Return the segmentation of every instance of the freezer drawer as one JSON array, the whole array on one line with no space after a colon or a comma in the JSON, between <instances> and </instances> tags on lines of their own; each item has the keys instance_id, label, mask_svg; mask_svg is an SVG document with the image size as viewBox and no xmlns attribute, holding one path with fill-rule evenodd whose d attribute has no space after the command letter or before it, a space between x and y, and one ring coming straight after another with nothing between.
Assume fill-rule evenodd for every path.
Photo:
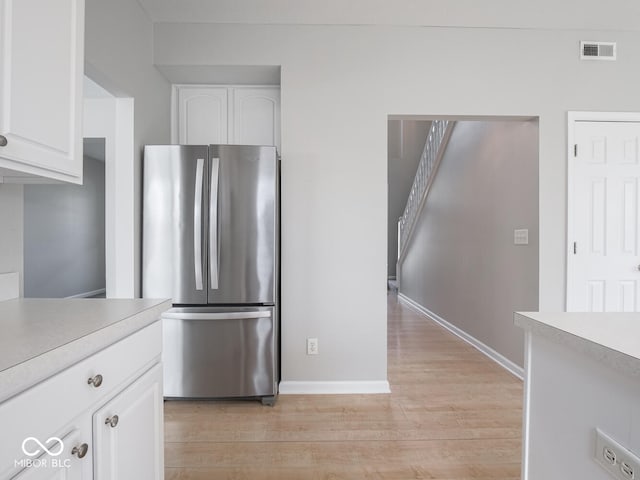
<instances>
[{"instance_id":1,"label":"freezer drawer","mask_svg":"<svg viewBox=\"0 0 640 480\"><path fill-rule=\"evenodd\" d=\"M241 308L174 308L163 314L163 327L164 397L183 398L269 397L277 394L277 329L273 307Z\"/></svg>"}]
</instances>

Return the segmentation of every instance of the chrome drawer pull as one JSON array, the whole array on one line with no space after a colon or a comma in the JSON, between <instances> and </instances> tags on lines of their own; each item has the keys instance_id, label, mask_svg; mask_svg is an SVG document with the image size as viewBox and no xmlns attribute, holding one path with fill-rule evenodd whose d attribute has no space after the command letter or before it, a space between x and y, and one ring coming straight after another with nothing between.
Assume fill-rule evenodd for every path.
<instances>
[{"instance_id":1,"label":"chrome drawer pull","mask_svg":"<svg viewBox=\"0 0 640 480\"><path fill-rule=\"evenodd\" d=\"M87 382L90 385L92 385L97 388L98 386L99 388L102 383L103 379L102 375L98 374L93 377L89 378Z\"/></svg>"},{"instance_id":2,"label":"chrome drawer pull","mask_svg":"<svg viewBox=\"0 0 640 480\"><path fill-rule=\"evenodd\" d=\"M81 444L81 445L73 447L71 454L76 456L81 459L82 458L87 454L88 449L88 445L85 443Z\"/></svg>"},{"instance_id":3,"label":"chrome drawer pull","mask_svg":"<svg viewBox=\"0 0 640 480\"><path fill-rule=\"evenodd\" d=\"M114 416L106 418L104 423L107 425L111 426L113 428L117 426L119 419L118 415L114 415Z\"/></svg>"}]
</instances>

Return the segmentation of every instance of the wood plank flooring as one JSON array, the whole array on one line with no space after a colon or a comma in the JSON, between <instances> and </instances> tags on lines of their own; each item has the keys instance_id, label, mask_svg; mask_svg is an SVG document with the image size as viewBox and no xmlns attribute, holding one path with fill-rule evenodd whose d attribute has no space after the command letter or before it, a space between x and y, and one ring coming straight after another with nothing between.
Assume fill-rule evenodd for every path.
<instances>
[{"instance_id":1,"label":"wood plank flooring","mask_svg":"<svg viewBox=\"0 0 640 480\"><path fill-rule=\"evenodd\" d=\"M462 480L467 479L515 480L520 478L522 405L522 383L471 347L426 318L398 302L394 294L388 294L388 369L392 393L388 395L362 395L280 396L274 408L266 407L256 402L165 402L165 474L167 480L198 480L231 479L235 480L414 479Z\"/></svg>"}]
</instances>

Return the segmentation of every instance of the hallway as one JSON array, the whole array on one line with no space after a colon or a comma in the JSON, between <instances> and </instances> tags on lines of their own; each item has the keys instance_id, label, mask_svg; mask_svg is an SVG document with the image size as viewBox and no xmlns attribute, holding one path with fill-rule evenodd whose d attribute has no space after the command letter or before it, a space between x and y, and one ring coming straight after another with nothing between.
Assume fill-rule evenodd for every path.
<instances>
[{"instance_id":1,"label":"hallway","mask_svg":"<svg viewBox=\"0 0 640 480\"><path fill-rule=\"evenodd\" d=\"M522 406L522 382L465 343L410 308L398 302L395 294L388 294L388 370L392 393L388 395L282 395L272 409L256 402L165 402L165 471L167 480L188 479L316 480L325 479L454 479L515 480L520 478Z\"/></svg>"}]
</instances>

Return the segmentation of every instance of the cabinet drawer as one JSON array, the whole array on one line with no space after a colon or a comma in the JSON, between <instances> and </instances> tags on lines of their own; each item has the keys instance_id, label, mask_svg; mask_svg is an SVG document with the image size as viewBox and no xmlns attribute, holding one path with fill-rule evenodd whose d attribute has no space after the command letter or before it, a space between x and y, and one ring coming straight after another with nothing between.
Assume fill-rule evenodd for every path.
<instances>
[{"instance_id":1,"label":"cabinet drawer","mask_svg":"<svg viewBox=\"0 0 640 480\"><path fill-rule=\"evenodd\" d=\"M28 437L35 437L44 442L51 436L65 436L72 427L70 423L79 413L91 407L98 407L154 364L160 361L162 338L162 324L158 321L87 358L5 402L0 405L0 423L4 432L10 432L10 435L0 435L0 479L9 467L13 467L14 459L23 458L21 446L23 440ZM101 382L97 380L97 375L101 375ZM94 379L94 383L89 383L88 379Z\"/></svg>"}]
</instances>

